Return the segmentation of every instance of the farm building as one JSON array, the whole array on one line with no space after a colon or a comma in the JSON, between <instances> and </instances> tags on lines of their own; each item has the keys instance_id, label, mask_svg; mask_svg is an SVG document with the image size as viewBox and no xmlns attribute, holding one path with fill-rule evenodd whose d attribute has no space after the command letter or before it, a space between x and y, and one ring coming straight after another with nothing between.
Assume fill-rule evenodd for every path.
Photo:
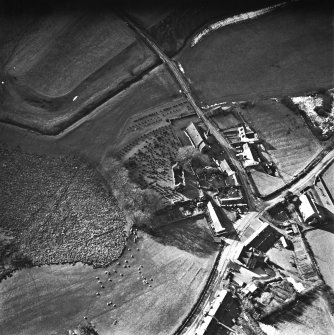
<instances>
[{"instance_id":1,"label":"farm building","mask_svg":"<svg viewBox=\"0 0 334 335\"><path fill-rule=\"evenodd\" d=\"M221 207L222 206L229 204L238 204L243 199L243 195L241 189L241 187L235 187L231 186L233 187L226 187L219 189L217 193L214 194L214 197Z\"/></svg>"},{"instance_id":2,"label":"farm building","mask_svg":"<svg viewBox=\"0 0 334 335\"><path fill-rule=\"evenodd\" d=\"M248 143L244 143L240 148L241 152L236 155L238 159L240 159L241 160L244 167L249 167L253 166L258 165L261 161L257 154L256 153Z\"/></svg>"},{"instance_id":3,"label":"farm building","mask_svg":"<svg viewBox=\"0 0 334 335\"><path fill-rule=\"evenodd\" d=\"M310 194L306 193L304 193L299 198L300 202L299 211L302 219L305 223L309 223L312 221L321 219L320 218L319 212L317 209L313 199L312 198Z\"/></svg>"},{"instance_id":4,"label":"farm building","mask_svg":"<svg viewBox=\"0 0 334 335\"><path fill-rule=\"evenodd\" d=\"M264 256L262 255L253 248L249 248L249 249L244 247L238 258L238 261L240 261L240 263L246 267L251 270L255 268L258 262L263 262L264 258Z\"/></svg>"},{"instance_id":5,"label":"farm building","mask_svg":"<svg viewBox=\"0 0 334 335\"><path fill-rule=\"evenodd\" d=\"M217 295L211 304L210 308L205 312L205 316L202 321L202 324L195 330L195 335L208 335L225 334L225 330L227 335L231 331L227 330L233 326L233 318L238 314L239 308L237 302L233 298L231 293L226 290L220 290ZM223 327L218 323L222 323L225 327Z\"/></svg>"},{"instance_id":6,"label":"farm building","mask_svg":"<svg viewBox=\"0 0 334 335\"><path fill-rule=\"evenodd\" d=\"M253 227L249 227L251 234L243 242L245 247L254 248L262 252L266 252L275 244L278 239L282 236L280 232L273 227L267 223L263 221L257 219L254 223ZM247 236L247 230L245 235Z\"/></svg>"},{"instance_id":7,"label":"farm building","mask_svg":"<svg viewBox=\"0 0 334 335\"><path fill-rule=\"evenodd\" d=\"M228 163L224 158L224 160L220 160L214 159L214 160L218 167L221 171L227 174L227 176L230 176L236 173L232 170Z\"/></svg>"},{"instance_id":8,"label":"farm building","mask_svg":"<svg viewBox=\"0 0 334 335\"><path fill-rule=\"evenodd\" d=\"M182 189L185 185L185 180L184 171L182 167L177 163L175 163L172 167L173 186L174 189L177 190Z\"/></svg>"},{"instance_id":9,"label":"farm building","mask_svg":"<svg viewBox=\"0 0 334 335\"><path fill-rule=\"evenodd\" d=\"M203 138L199 129L192 121L187 128L186 127L185 133L194 147L198 149L198 150L202 152L207 150L208 148L208 146Z\"/></svg>"},{"instance_id":10,"label":"farm building","mask_svg":"<svg viewBox=\"0 0 334 335\"><path fill-rule=\"evenodd\" d=\"M218 216L214 207L211 201L209 201L208 204L208 209L211 221L209 222L214 231L214 234L217 236L222 234L225 233L226 229L223 227L222 226Z\"/></svg>"},{"instance_id":11,"label":"farm building","mask_svg":"<svg viewBox=\"0 0 334 335\"><path fill-rule=\"evenodd\" d=\"M224 135L226 136L233 146L239 145L239 144L248 142L253 143L257 141L258 141L258 137L256 133L250 129L250 127L246 125L242 125L228 129L224 131Z\"/></svg>"}]
</instances>

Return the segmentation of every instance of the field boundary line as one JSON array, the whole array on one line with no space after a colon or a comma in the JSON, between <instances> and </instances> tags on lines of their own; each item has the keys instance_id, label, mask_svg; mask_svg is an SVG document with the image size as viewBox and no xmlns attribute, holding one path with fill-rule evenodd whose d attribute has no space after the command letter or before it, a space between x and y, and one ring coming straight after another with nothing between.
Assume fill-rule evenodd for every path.
<instances>
[{"instance_id":1,"label":"field boundary line","mask_svg":"<svg viewBox=\"0 0 334 335\"><path fill-rule=\"evenodd\" d=\"M50 126L39 127L39 126L26 125L14 120L0 119L0 124L8 125L33 132L47 137L60 138L64 136L78 127L83 123L100 112L99 108L112 99L125 92L132 86L141 82L143 78L162 65L161 61L157 61L157 62L142 72L135 78L129 80L118 88L116 88L110 92L106 92L103 96L95 98L93 102L88 101L76 110L78 111L68 119L60 122L56 122Z\"/></svg>"},{"instance_id":2,"label":"field boundary line","mask_svg":"<svg viewBox=\"0 0 334 335\"><path fill-rule=\"evenodd\" d=\"M213 266L211 270L210 274L197 300L194 304L189 313L184 319L181 323L181 324L173 333L173 335L181 335L184 330L187 326L191 319L195 314L203 301L206 293L209 287L213 281L222 253L223 249L224 248L220 247Z\"/></svg>"}]
</instances>

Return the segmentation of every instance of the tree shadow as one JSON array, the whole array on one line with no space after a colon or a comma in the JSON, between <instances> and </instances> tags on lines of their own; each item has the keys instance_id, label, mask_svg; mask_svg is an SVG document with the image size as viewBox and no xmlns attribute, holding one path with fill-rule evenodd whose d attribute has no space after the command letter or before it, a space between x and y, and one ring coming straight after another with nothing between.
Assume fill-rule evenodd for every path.
<instances>
[{"instance_id":1,"label":"tree shadow","mask_svg":"<svg viewBox=\"0 0 334 335\"><path fill-rule=\"evenodd\" d=\"M298 324L302 324L303 322L297 318L303 315L307 308L309 308L312 303L320 296L320 288L318 291L312 292L308 294L298 297L297 301L282 310L275 312L269 316L261 320L263 323L271 325L277 325L289 322Z\"/></svg>"},{"instance_id":2,"label":"tree shadow","mask_svg":"<svg viewBox=\"0 0 334 335\"><path fill-rule=\"evenodd\" d=\"M218 249L218 245L214 241L211 235L208 227L205 227L205 223L201 220L191 218L181 221L169 224L159 228L153 235L153 239L164 245L170 245L200 257L207 257L214 254Z\"/></svg>"},{"instance_id":3,"label":"tree shadow","mask_svg":"<svg viewBox=\"0 0 334 335\"><path fill-rule=\"evenodd\" d=\"M320 212L323 214L324 218L324 222L322 225L320 222L319 227L320 230L324 225L328 225L333 224L334 227L334 213L325 207L318 204L317 205L317 206Z\"/></svg>"},{"instance_id":4,"label":"tree shadow","mask_svg":"<svg viewBox=\"0 0 334 335\"><path fill-rule=\"evenodd\" d=\"M238 234L234 227L233 222L228 216L223 209L218 206L217 205L213 200L212 203L220 222L222 222L223 227L225 227L227 233L229 238L240 241L240 239Z\"/></svg>"}]
</instances>

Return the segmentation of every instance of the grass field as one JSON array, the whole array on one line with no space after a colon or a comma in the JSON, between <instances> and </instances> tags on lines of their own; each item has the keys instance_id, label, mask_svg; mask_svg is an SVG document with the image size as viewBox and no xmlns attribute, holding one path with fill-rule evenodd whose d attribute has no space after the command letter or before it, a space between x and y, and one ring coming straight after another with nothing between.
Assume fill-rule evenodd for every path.
<instances>
[{"instance_id":1,"label":"grass field","mask_svg":"<svg viewBox=\"0 0 334 335\"><path fill-rule=\"evenodd\" d=\"M284 95L307 91L321 87L333 87L332 66L333 35L332 26L332 14L326 4L310 3L303 2L290 5L256 19L238 24L227 26L210 34L194 47L186 46L176 58L182 65L194 91L203 104L210 104L218 102L257 99Z\"/></svg>"},{"instance_id":2,"label":"grass field","mask_svg":"<svg viewBox=\"0 0 334 335\"><path fill-rule=\"evenodd\" d=\"M4 83L0 88L1 106L0 119L25 125L43 132L56 132L72 120L77 119L86 114L135 81L142 75L158 63L158 59L153 53L120 19L110 12L104 13L69 12L61 15L57 13L37 18L33 24L17 38L15 46L4 44L12 52L8 56L9 50L3 51L7 58L4 66L0 70Z\"/></svg>"},{"instance_id":3,"label":"grass field","mask_svg":"<svg viewBox=\"0 0 334 335\"><path fill-rule=\"evenodd\" d=\"M65 95L70 92L85 79L136 41L136 37L121 20L111 13L96 15L88 15L83 13L62 15L54 15L42 19L32 28L35 28L31 33L27 33L21 40L5 69L7 75L21 79L25 85L44 95L53 97Z\"/></svg>"},{"instance_id":4,"label":"grass field","mask_svg":"<svg viewBox=\"0 0 334 335\"><path fill-rule=\"evenodd\" d=\"M57 138L50 138L38 135L18 128L0 124L0 141L8 143L14 147L18 145L28 152L55 154L73 152L78 152L84 155L87 159L95 164L98 164L103 154L108 148L116 146L116 148L123 145L133 138L145 132L145 130L136 134L123 134L122 129L127 127L127 123L130 118L136 115L140 116L148 110L159 106L170 105L174 99L179 97L178 91L172 78L164 66L159 66L134 85L111 99L98 108L76 128L64 136Z\"/></svg>"},{"instance_id":5,"label":"grass field","mask_svg":"<svg viewBox=\"0 0 334 335\"><path fill-rule=\"evenodd\" d=\"M220 130L223 130L238 126L241 122L241 120L238 120L232 112L221 112L221 113L212 117L212 120L216 123Z\"/></svg>"},{"instance_id":6,"label":"grass field","mask_svg":"<svg viewBox=\"0 0 334 335\"><path fill-rule=\"evenodd\" d=\"M323 179L326 185L326 186L330 193L333 199L334 197L334 164L331 164L329 168L327 169L323 175Z\"/></svg>"},{"instance_id":7,"label":"grass field","mask_svg":"<svg viewBox=\"0 0 334 335\"><path fill-rule=\"evenodd\" d=\"M282 187L285 185L283 180L279 177L272 176L263 172L262 172L255 170L251 170L250 172L253 180L260 194L264 196L273 192L278 188Z\"/></svg>"},{"instance_id":8,"label":"grass field","mask_svg":"<svg viewBox=\"0 0 334 335\"><path fill-rule=\"evenodd\" d=\"M333 266L334 262L334 248L333 250L334 242L334 223L332 222L322 227L318 229L307 232L306 237L311 247L316 260L322 274L326 283L334 290L334 270Z\"/></svg>"},{"instance_id":9,"label":"grass field","mask_svg":"<svg viewBox=\"0 0 334 335\"><path fill-rule=\"evenodd\" d=\"M71 266L53 266L28 269L15 273L13 277L0 284L1 299L0 306L0 335L31 335L64 334L84 321L83 317L87 316L88 320L92 320L100 334L127 335L144 335L171 334L187 314L196 300L214 263L217 247L213 244L210 233L204 221L200 220L195 222L188 221L164 228L163 237L154 239L145 234L140 234L138 243L129 242L127 247L132 251L126 250L120 259L121 265L114 265L108 268L111 272L110 276L106 275L103 270L81 265ZM143 264L142 273L148 280L151 286L144 284L137 269ZM94 276L99 276L105 288L101 290ZM106 305L110 301L117 307ZM101 292L101 296L96 296L97 291ZM118 325L112 325L116 319ZM124 263L131 267L124 268ZM115 268L117 273L112 272ZM108 276L112 281L108 281Z\"/></svg>"},{"instance_id":10,"label":"grass field","mask_svg":"<svg viewBox=\"0 0 334 335\"><path fill-rule=\"evenodd\" d=\"M295 114L283 105L277 102L267 100L257 103L254 108L246 110L241 110L243 116L264 142L264 145L278 169L281 176L285 182L289 181L310 162L321 151L321 147L319 143L300 116ZM276 184L278 188L280 183Z\"/></svg>"},{"instance_id":11,"label":"grass field","mask_svg":"<svg viewBox=\"0 0 334 335\"><path fill-rule=\"evenodd\" d=\"M107 102L98 108L94 117L90 118L73 131L60 139L58 143L71 149L79 150L96 161L100 158L105 150L110 147L121 147L130 140L140 135L141 131L135 134L123 134L122 129L127 126L127 123L130 117L143 112L147 110L163 104L169 104L171 100L177 97L178 93L172 78L164 66L160 66L140 81Z\"/></svg>"}]
</instances>

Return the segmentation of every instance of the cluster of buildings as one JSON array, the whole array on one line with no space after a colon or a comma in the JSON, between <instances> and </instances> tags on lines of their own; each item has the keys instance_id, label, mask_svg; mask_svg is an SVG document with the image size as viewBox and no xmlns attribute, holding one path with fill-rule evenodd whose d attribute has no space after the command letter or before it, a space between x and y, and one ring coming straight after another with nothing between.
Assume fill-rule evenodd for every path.
<instances>
[{"instance_id":1,"label":"cluster of buildings","mask_svg":"<svg viewBox=\"0 0 334 335\"><path fill-rule=\"evenodd\" d=\"M217 293L204 313L201 323L196 330L195 334L200 335L223 334L226 330L226 334L235 333L237 328L234 317L238 315L241 299L246 299L257 308L253 309L261 313L265 313L271 309L275 308L289 299L297 291L301 291L305 288L292 277L288 277L274 270L266 253L272 246L283 238L279 230L262 218L257 217L251 220L247 228L240 241L235 248L234 252L229 265L229 271L225 278L228 283L225 287ZM214 225L218 231L224 232L224 230L217 221ZM214 206L209 202L208 207L210 211L214 212ZM215 219L215 213L211 215Z\"/></svg>"},{"instance_id":2,"label":"cluster of buildings","mask_svg":"<svg viewBox=\"0 0 334 335\"><path fill-rule=\"evenodd\" d=\"M243 124L236 127L230 128L222 132L224 135L235 149L237 153L237 158L242 162L244 167L249 167L257 165L261 163L261 160L257 150L257 143L259 139L256 133L246 124Z\"/></svg>"}]
</instances>

